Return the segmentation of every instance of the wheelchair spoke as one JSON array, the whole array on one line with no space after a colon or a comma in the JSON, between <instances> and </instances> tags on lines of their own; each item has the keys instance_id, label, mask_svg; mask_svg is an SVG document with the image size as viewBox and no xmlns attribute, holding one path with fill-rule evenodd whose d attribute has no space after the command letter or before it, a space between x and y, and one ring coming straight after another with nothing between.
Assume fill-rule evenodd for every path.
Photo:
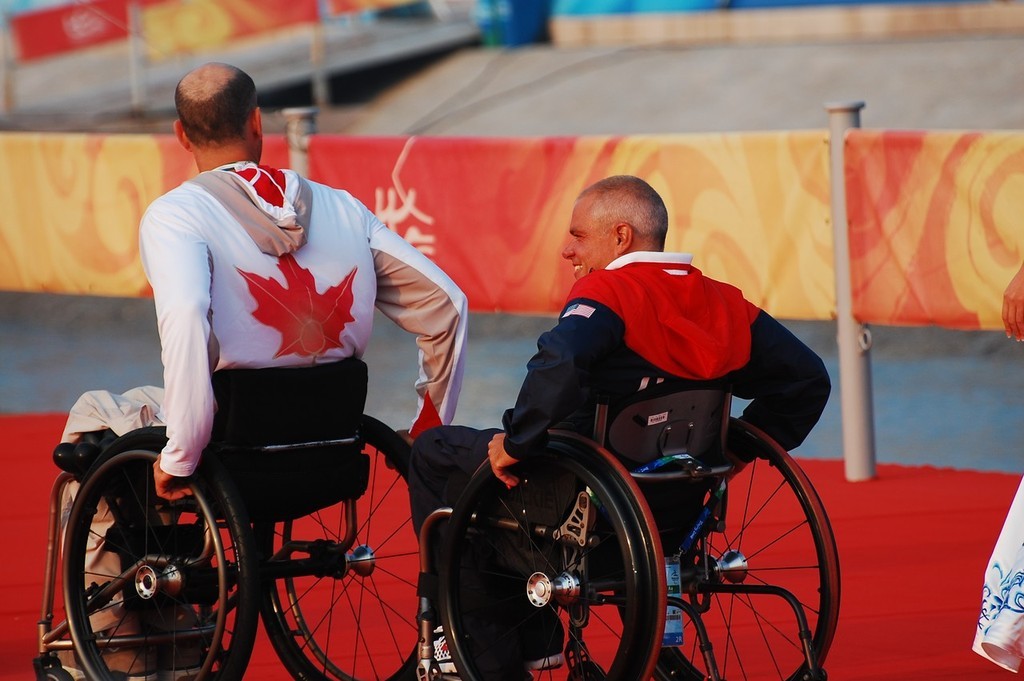
<instances>
[{"instance_id":1,"label":"wheelchair spoke","mask_svg":"<svg viewBox=\"0 0 1024 681\"><path fill-rule=\"evenodd\" d=\"M782 628L779 620L768 619L755 605L750 594L732 594L733 605L737 603L749 611L758 627L762 629L762 637L768 645L767 636L763 629L770 629L773 636L773 645L781 642L788 644L790 648L801 654L800 643L795 635L796 631L795 627ZM771 651L771 646L767 646L767 650Z\"/></svg>"},{"instance_id":2,"label":"wheelchair spoke","mask_svg":"<svg viewBox=\"0 0 1024 681\"><path fill-rule=\"evenodd\" d=\"M392 641L396 655L404 652L397 633L398 628L418 633L415 626L406 618L405 614L399 611L384 598L382 593L378 590L376 580L372 577L368 580L370 586L365 588L374 596L375 602L386 622L386 628Z\"/></svg>"},{"instance_id":3,"label":"wheelchair spoke","mask_svg":"<svg viewBox=\"0 0 1024 681\"><path fill-rule=\"evenodd\" d=\"M734 638L733 624L734 606L734 599L728 599L728 605L723 608L720 603L721 599L716 596L715 600L719 600L719 607L723 614L724 631L726 632L726 644L724 653L724 662L720 662L723 675L728 679L728 670L734 659L741 669L741 675L746 676L742 671L743 666L741 656L735 652L738 648Z\"/></svg>"},{"instance_id":4,"label":"wheelchair spoke","mask_svg":"<svg viewBox=\"0 0 1024 681\"><path fill-rule=\"evenodd\" d=\"M263 615L269 636L283 663L296 677L314 680L367 681L392 678L404 670L411 672L410 662L419 635L415 620L418 561L417 543L408 512L408 495L401 472L408 468L408 445L387 427L364 416L365 453L370 457L369 482L365 492L356 500L343 501L285 523L269 524L258 529L258 539L265 553L276 556L279 567L287 572L289 563L306 560L311 572L267 582L264 589ZM341 546L342 539L351 538L351 546ZM384 465L384 458L397 465ZM289 545L292 552L280 550Z\"/></svg>"},{"instance_id":5,"label":"wheelchair spoke","mask_svg":"<svg viewBox=\"0 0 1024 681\"><path fill-rule=\"evenodd\" d=\"M797 571L817 571L819 566L795 566L789 567L765 568L749 571L748 576L756 580L757 583L766 586L774 586L776 582L761 577L759 573L770 573L773 571L784 571L788 572ZM820 607L816 602L794 594L807 616L817 616L820 611Z\"/></svg>"},{"instance_id":6,"label":"wheelchair spoke","mask_svg":"<svg viewBox=\"0 0 1024 681\"><path fill-rule=\"evenodd\" d=\"M415 589L417 585L407 575L400 572L388 569L385 564L378 563L375 571L387 576L411 588ZM387 559L409 559L418 558L418 551L416 552L408 552L392 555L378 556L383 562ZM388 602L379 592L375 592L383 605L389 610L397 613L399 611L392 606ZM375 579L371 579L371 583L376 583Z\"/></svg>"},{"instance_id":7,"label":"wheelchair spoke","mask_svg":"<svg viewBox=\"0 0 1024 681\"><path fill-rule=\"evenodd\" d=\"M485 469L472 478L448 522L446 542L442 548L442 617L448 644L463 679L489 678L490 670L520 651L528 660L558 654L568 642L574 658L588 674L599 669L618 678L633 678L647 668L654 631L664 610L663 604L654 609L658 576L663 568L652 560L640 529L627 527L623 521L628 493L602 472L595 474L593 460L573 449L562 456L546 453L521 464L521 484L508 491ZM531 633L543 623L550 635L539 639Z\"/></svg>"},{"instance_id":8,"label":"wheelchair spoke","mask_svg":"<svg viewBox=\"0 0 1024 681\"><path fill-rule=\"evenodd\" d=\"M838 609L839 588L838 559L827 516L809 481L789 455L754 429L733 419L729 434L756 458L728 483L724 507L724 533L710 532L702 547L711 563L706 571L699 560L695 560L699 583L707 584L712 592L719 583L730 588L693 601L702 605L700 618L708 630L721 678L802 681L808 670L794 606L775 590L789 594L800 607L810 629L810 645L817 662L825 658L834 633ZM662 653L658 679L703 680L708 675L692 623L685 628L684 636L692 636L684 648Z\"/></svg>"},{"instance_id":9,"label":"wheelchair spoke","mask_svg":"<svg viewBox=\"0 0 1024 681\"><path fill-rule=\"evenodd\" d=\"M773 647L778 641L774 636L770 641L766 631L766 625L775 634L781 636L783 641L791 642L786 634L777 626L770 623L768 619L762 616L746 594L737 594L727 595L719 594L715 597L721 600L728 598L729 604L728 609L729 615L726 621L726 629L730 632L728 637L729 643L726 653L726 663L722 671L727 671L730 661L734 662L740 669L741 678L745 679L749 678L744 663L744 654L741 649L745 650L732 635L732 624L735 615L737 604L744 607L753 615L753 619L766 653L778 678L784 678Z\"/></svg>"},{"instance_id":10,"label":"wheelchair spoke","mask_svg":"<svg viewBox=\"0 0 1024 681\"><path fill-rule=\"evenodd\" d=\"M65 549L64 581L69 630L86 676L107 679L116 673L147 674L156 670L158 657L200 681L211 681L218 675L242 674L255 636L256 594L251 586L248 599L239 598L239 586L250 574L255 577L247 516L228 482L211 485L205 471L217 462L205 463L195 475L190 498L170 505L152 492L152 465L165 440L160 429L142 429L115 440L102 452L87 476L83 479L69 518ZM211 476L221 481L219 472Z\"/></svg>"},{"instance_id":11,"label":"wheelchair spoke","mask_svg":"<svg viewBox=\"0 0 1024 681\"><path fill-rule=\"evenodd\" d=\"M403 481L400 477L395 476L384 490L378 490L375 485L370 487L369 494L369 498L366 502L366 508L365 519L359 529L359 535L370 537L370 526L374 519L378 517L377 513L388 500L392 498L392 493L404 495L407 494ZM373 470L377 469L376 462Z\"/></svg>"}]
</instances>

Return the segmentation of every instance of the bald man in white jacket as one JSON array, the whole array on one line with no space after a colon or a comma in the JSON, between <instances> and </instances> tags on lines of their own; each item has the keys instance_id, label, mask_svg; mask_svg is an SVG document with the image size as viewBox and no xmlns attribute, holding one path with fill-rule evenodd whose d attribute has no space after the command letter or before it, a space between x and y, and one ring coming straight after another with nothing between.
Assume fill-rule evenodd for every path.
<instances>
[{"instance_id":1,"label":"bald man in white jacket","mask_svg":"<svg viewBox=\"0 0 1024 681\"><path fill-rule=\"evenodd\" d=\"M362 356L370 338L374 307L416 336L419 348L418 407L409 429L412 437L428 428L452 422L461 385L467 327L467 302L463 293L442 270L382 223L349 193L304 179L292 171L261 166L262 122L252 78L235 67L211 62L192 71L181 80L174 96L179 119L173 124L177 139L193 156L200 174L151 203L139 226L142 262L154 293L164 369L165 396L161 414L167 425L168 443L155 464L157 493L171 500L189 493L181 479L193 473L210 438L215 406L210 374L217 369L304 366Z\"/></svg>"}]
</instances>

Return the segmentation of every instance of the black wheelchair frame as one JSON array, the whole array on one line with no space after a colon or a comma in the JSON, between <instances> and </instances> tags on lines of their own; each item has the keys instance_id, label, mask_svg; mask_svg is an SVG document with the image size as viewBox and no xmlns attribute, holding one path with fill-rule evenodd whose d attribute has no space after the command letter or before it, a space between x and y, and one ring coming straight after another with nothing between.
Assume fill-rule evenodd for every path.
<instances>
[{"instance_id":1,"label":"black wheelchair frame","mask_svg":"<svg viewBox=\"0 0 1024 681\"><path fill-rule=\"evenodd\" d=\"M68 655L94 681L123 679L108 660L112 653L143 667L147 650L159 649L156 665L186 668L195 681L239 679L245 673L261 618L280 661L296 679L444 681L433 659L434 628L442 624L461 679L475 681L489 678L480 662L489 643L477 627L479 608L501 613L507 632L538 631L542 621L559 620L548 647L564 653L571 679L769 679L811 681L826 679L823 667L836 628L840 594L838 554L824 507L806 476L785 450L757 428L728 416L728 400L712 416L710 434L676 417L659 430L658 451L677 456L665 468L644 474L597 441L566 431L552 431L547 452L519 464L521 484L508 491L483 464L454 505L431 514L417 539L410 528L406 482L410 451L404 440L384 424L364 414L355 437L330 443L352 448L370 457L365 493L288 516L253 519L230 474L217 456L205 456L184 500L166 503L152 492L152 464L165 441L162 429L143 429L115 439L108 434L63 451L65 468L52 487L36 678L54 681L74 679L61 665ZM105 573L86 565L86 547L105 541L120 562ZM682 642L662 645L669 605L681 612ZM81 484L62 531L61 502L73 483ZM688 444L722 449L722 458L689 457ZM65 621L54 621L58 573L63 591ZM113 529L99 533L93 526L109 510ZM677 565L678 583L666 580L666 556ZM111 627L103 618L134 622L132 628ZM598 411L598 432L607 432L607 412ZM485 565L486 588L470 577ZM553 678L559 670L543 670L532 678ZM285 448L325 445L321 442L289 444Z\"/></svg>"},{"instance_id":2,"label":"black wheelchair frame","mask_svg":"<svg viewBox=\"0 0 1024 681\"><path fill-rule=\"evenodd\" d=\"M325 371L336 385L350 379L365 392L365 366L352 361L344 368L326 365L287 372L288 390L270 390L270 396L293 411L269 404L259 440L234 444L229 418L224 429L229 438L208 448L188 485L192 494L174 502L155 496L151 467L166 443L164 428L143 428L118 437L107 431L87 435L81 443L58 445L54 458L63 469L51 489L47 552L35 671L37 680L64 681L75 678L64 665L75 667L92 681L121 681L126 671L141 678L155 667L197 681L241 679L248 665L260 619L281 662L295 678L318 680L389 678L411 673L417 637L415 591L417 540L411 528L406 485L410 447L393 429L362 412L362 400L321 394ZM280 371L256 370L227 385L242 395L233 398L246 413L259 412L244 395L259 386L249 382ZM64 620L55 619L58 581L63 594ZM320 409L312 428L289 425ZM262 498L276 488L290 497L286 504ZM62 519L65 497L74 494L66 524ZM239 462L256 465L256 472L238 469ZM298 478L289 478L297 464L304 467ZM274 475L274 461L281 461L281 474ZM282 431L295 437L274 440ZM295 483L305 474L308 484Z\"/></svg>"},{"instance_id":3,"label":"black wheelchair frame","mask_svg":"<svg viewBox=\"0 0 1024 681\"><path fill-rule=\"evenodd\" d=\"M509 490L496 479L485 461L453 506L432 514L421 532L421 546L438 545L437 565L423 552L421 583L439 582L436 588L421 591L421 647L417 679L443 679L430 658L429 633L440 624L462 680L486 680L489 648L505 644L481 634L480 622L500 612L505 632L526 631L557 615L567 636L564 649L570 679L776 679L780 681L818 681L827 678L823 666L837 626L840 592L838 552L825 510L810 481L786 451L756 427L730 417L725 394L708 427L721 429L718 441L714 433L695 436L707 446L725 447L722 456L709 466L683 452L674 467L650 473L631 472L605 446L574 433L552 431L547 452L519 464L520 485ZM660 525L651 486L669 490L660 507L689 506L670 531ZM684 641L662 645L667 606L680 610ZM675 593L668 595L666 555L679 562ZM669 420L689 427L683 438L693 441L693 422L678 413ZM679 435L662 431L659 436L670 451ZM576 481L563 491L551 480L566 476ZM554 678L565 671L535 671L533 678ZM607 415L599 410L596 431L606 432ZM666 406L662 400L652 410L661 414L683 405ZM548 649L561 649L561 639Z\"/></svg>"}]
</instances>

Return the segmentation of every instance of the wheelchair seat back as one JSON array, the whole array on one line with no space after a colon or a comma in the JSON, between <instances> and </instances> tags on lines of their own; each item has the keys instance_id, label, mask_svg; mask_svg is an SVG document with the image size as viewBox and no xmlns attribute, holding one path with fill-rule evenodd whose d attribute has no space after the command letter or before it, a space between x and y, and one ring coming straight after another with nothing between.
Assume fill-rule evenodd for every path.
<instances>
[{"instance_id":1,"label":"wheelchair seat back","mask_svg":"<svg viewBox=\"0 0 1024 681\"><path fill-rule=\"evenodd\" d=\"M726 387L709 386L693 387L681 387L677 384L663 384L638 392L610 408L609 425L603 440L607 447L630 464L643 464L665 456L687 454L704 463L715 465L723 460L722 452L728 425L731 394Z\"/></svg>"},{"instance_id":2,"label":"wheelchair seat back","mask_svg":"<svg viewBox=\"0 0 1024 681\"><path fill-rule=\"evenodd\" d=\"M677 381L662 383L634 394L607 408L604 445L630 469L653 514L664 546L678 546L700 514L707 494L716 483L712 476L729 468L724 452L730 414L731 394L728 384L682 383ZM637 473L648 468L656 468L651 473ZM663 457L678 456L666 464ZM602 419L597 416L598 429Z\"/></svg>"},{"instance_id":3,"label":"wheelchair seat back","mask_svg":"<svg viewBox=\"0 0 1024 681\"><path fill-rule=\"evenodd\" d=\"M231 473L253 521L292 520L345 499L358 498L368 485L369 459L362 451L359 431L367 390L367 366L355 357L343 361L305 367L219 370L213 374L213 388L218 407L208 452L218 456Z\"/></svg>"}]
</instances>

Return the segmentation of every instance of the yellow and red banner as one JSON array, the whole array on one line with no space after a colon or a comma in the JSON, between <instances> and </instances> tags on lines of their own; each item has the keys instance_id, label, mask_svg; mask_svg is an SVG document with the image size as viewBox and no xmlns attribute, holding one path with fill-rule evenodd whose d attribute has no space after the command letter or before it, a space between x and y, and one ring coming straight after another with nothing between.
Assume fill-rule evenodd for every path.
<instances>
[{"instance_id":1,"label":"yellow and red banner","mask_svg":"<svg viewBox=\"0 0 1024 681\"><path fill-rule=\"evenodd\" d=\"M362 138L315 136L310 143L310 178L349 190L387 224L437 262L467 293L473 310L541 313L559 310L572 283L571 268L559 255L567 240L569 219L576 195L588 184L612 174L635 174L648 180L664 196L670 215L668 249L695 253L694 264L708 275L739 285L751 299L783 318L829 318L834 308L831 235L828 216L827 146L824 132L797 133L508 139L478 138Z\"/></svg>"},{"instance_id":2,"label":"yellow and red banner","mask_svg":"<svg viewBox=\"0 0 1024 681\"><path fill-rule=\"evenodd\" d=\"M128 38L130 25L129 6L136 5L140 8L141 28L149 58L154 60L211 49L241 38L303 24L310 24L319 21L318 0L291 0L284 2L273 0L85 0L14 15L9 22L16 56L21 62L49 57ZM367 3L385 5L403 4L405 0L335 0L343 5Z\"/></svg>"},{"instance_id":3,"label":"yellow and red banner","mask_svg":"<svg viewBox=\"0 0 1024 681\"><path fill-rule=\"evenodd\" d=\"M628 173L646 178L665 197L671 220L668 249L695 253L695 265L711 276L738 284L750 298L782 318L829 318L834 310L831 238L828 216L827 150L823 132L765 134L507 139L313 137L308 151L311 178L350 190L388 225L437 262L465 289L474 310L547 313L559 310L572 282L570 266L560 257L575 196L589 183L610 175ZM12 181L0 189L0 201L13 208L0 218L0 289L132 296L148 294L137 258L137 225L147 203L195 173L190 159L168 136L0 135L0 167ZM279 137L266 140L264 163L288 166L286 142Z\"/></svg>"},{"instance_id":4,"label":"yellow and red banner","mask_svg":"<svg viewBox=\"0 0 1024 681\"><path fill-rule=\"evenodd\" d=\"M197 173L191 156L181 149L172 135L0 134L0 205L5 206L0 216L0 290L123 296L143 296L151 294L139 261L137 231L140 218L151 201ZM287 144L282 136L271 136L265 140L264 157L271 164L287 165Z\"/></svg>"},{"instance_id":5,"label":"yellow and red banner","mask_svg":"<svg viewBox=\"0 0 1024 681\"><path fill-rule=\"evenodd\" d=\"M846 166L845 175L848 214L854 315L862 321L898 325L938 325L966 329L1001 329L1002 292L1024 259L1024 134L1009 132L917 132L852 130L845 139Z\"/></svg>"},{"instance_id":6,"label":"yellow and red banner","mask_svg":"<svg viewBox=\"0 0 1024 681\"><path fill-rule=\"evenodd\" d=\"M737 284L753 300L781 318L826 319L834 315L834 302L827 149L824 131L787 133L508 139L478 138L356 138L314 135L308 152L311 178L350 190L392 228L441 265L467 291L473 310L546 313L559 309L572 280L569 266L560 257L575 196L588 184L607 175L630 173L646 178L665 198L671 218L668 249L693 252L696 265L711 276ZM1001 292L1024 258L1024 136L1018 133L854 131L846 135L846 184L855 316L865 322L888 324L933 324L961 328L1000 328ZM147 203L195 173L191 158L168 136L16 134L0 134L0 172L9 180L0 186L0 289L132 296L149 294L137 256L137 225ZM283 137L268 137L263 161L282 168L290 165Z\"/></svg>"},{"instance_id":7,"label":"yellow and red banner","mask_svg":"<svg viewBox=\"0 0 1024 681\"><path fill-rule=\"evenodd\" d=\"M142 27L150 59L157 59L207 50L240 38L302 24L313 23L318 20L317 0L290 0L284 3L277 0L171 0L163 2L154 2L142 9Z\"/></svg>"},{"instance_id":8,"label":"yellow and red banner","mask_svg":"<svg viewBox=\"0 0 1024 681\"><path fill-rule=\"evenodd\" d=\"M404 5L412 4L420 0L326 0L327 13L330 15L337 15L355 13L388 9Z\"/></svg>"}]
</instances>

